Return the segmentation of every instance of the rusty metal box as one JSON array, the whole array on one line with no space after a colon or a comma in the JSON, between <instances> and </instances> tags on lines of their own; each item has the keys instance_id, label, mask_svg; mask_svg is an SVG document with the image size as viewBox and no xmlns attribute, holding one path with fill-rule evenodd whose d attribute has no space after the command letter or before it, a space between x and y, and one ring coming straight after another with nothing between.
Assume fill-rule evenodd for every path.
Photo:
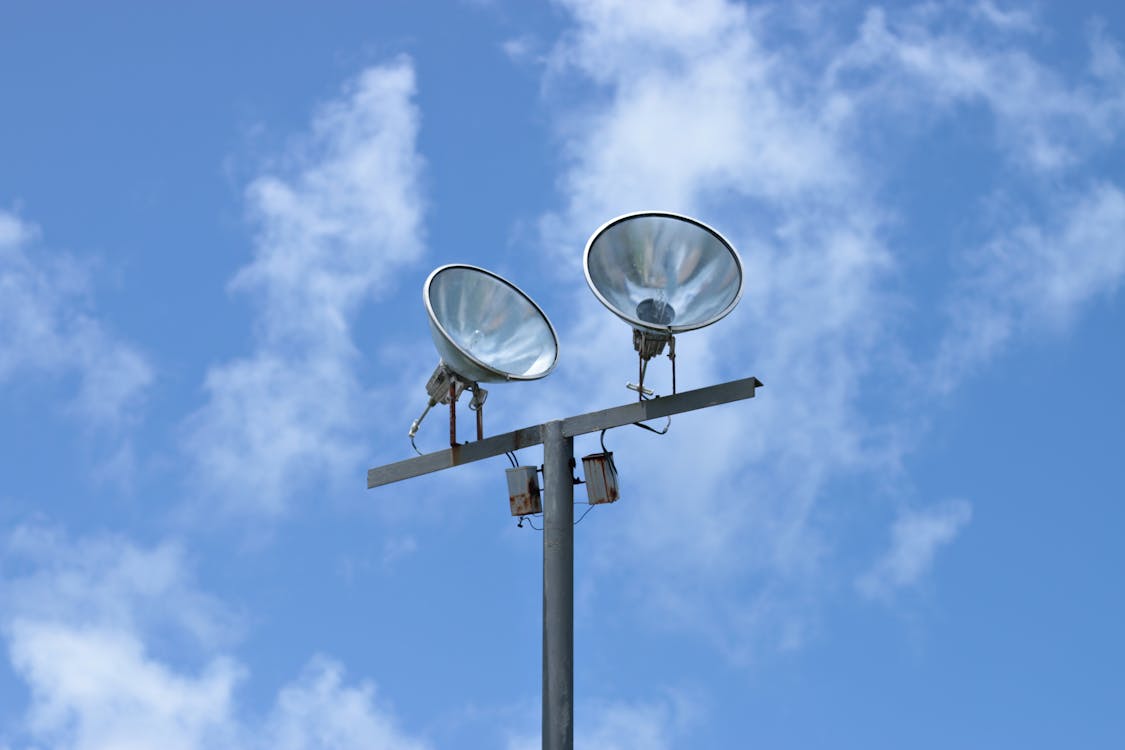
<instances>
[{"instance_id":1,"label":"rusty metal box","mask_svg":"<svg viewBox=\"0 0 1125 750\"><path fill-rule=\"evenodd\" d=\"M582 458L589 505L600 504L616 502L619 498L617 472L613 459L612 452L590 454Z\"/></svg>"},{"instance_id":2,"label":"rusty metal box","mask_svg":"<svg viewBox=\"0 0 1125 750\"><path fill-rule=\"evenodd\" d=\"M542 512L541 494L538 479L538 468L533 466L520 466L506 469L506 473L510 499L511 516L533 515Z\"/></svg>"}]
</instances>

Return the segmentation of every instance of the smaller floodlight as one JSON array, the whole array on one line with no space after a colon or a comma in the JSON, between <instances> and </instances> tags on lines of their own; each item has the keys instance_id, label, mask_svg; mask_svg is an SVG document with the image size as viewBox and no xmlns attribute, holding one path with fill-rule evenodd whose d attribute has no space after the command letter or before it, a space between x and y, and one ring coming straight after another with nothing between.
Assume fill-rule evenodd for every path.
<instances>
[{"instance_id":1,"label":"smaller floodlight","mask_svg":"<svg viewBox=\"0 0 1125 750\"><path fill-rule=\"evenodd\" d=\"M741 298L743 282L742 263L733 246L715 230L696 219L668 212L644 211L620 216L606 223L589 238L584 253L584 270L587 281L595 296L611 311L634 328L634 346L640 358L639 371L641 382L634 386L642 398L653 393L644 387L643 378L648 360L662 353L667 344L673 369L673 393L675 389L675 334L707 326L726 316Z\"/></svg>"},{"instance_id":2,"label":"smaller floodlight","mask_svg":"<svg viewBox=\"0 0 1125 750\"><path fill-rule=\"evenodd\" d=\"M435 269L424 282L423 295L433 340L441 359L426 387L429 398L427 407L411 427L409 437L413 440L421 422L431 408L439 403L451 406L450 444L456 444L455 404L466 388L474 394L469 406L477 415L477 440L483 438L482 409L487 393L478 383L539 379L550 373L557 363L558 341L554 328L542 310L519 288L492 272L466 264L450 264Z\"/></svg>"}]
</instances>

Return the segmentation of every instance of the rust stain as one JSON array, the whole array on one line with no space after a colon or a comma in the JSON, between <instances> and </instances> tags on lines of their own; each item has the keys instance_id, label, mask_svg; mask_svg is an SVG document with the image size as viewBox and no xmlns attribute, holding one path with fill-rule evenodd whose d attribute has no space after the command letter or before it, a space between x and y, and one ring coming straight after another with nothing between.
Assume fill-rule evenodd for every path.
<instances>
[{"instance_id":1,"label":"rust stain","mask_svg":"<svg viewBox=\"0 0 1125 750\"><path fill-rule=\"evenodd\" d=\"M510 498L510 502L512 515L532 515L542 512L541 500L538 485L533 481L529 481L526 492L513 495Z\"/></svg>"}]
</instances>

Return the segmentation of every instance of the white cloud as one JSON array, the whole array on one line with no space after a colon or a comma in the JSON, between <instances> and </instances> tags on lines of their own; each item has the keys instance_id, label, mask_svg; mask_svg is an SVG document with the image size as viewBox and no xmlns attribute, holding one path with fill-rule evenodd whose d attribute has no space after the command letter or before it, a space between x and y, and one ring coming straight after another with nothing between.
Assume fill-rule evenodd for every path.
<instances>
[{"instance_id":1,"label":"white cloud","mask_svg":"<svg viewBox=\"0 0 1125 750\"><path fill-rule=\"evenodd\" d=\"M700 710L697 704L685 695L676 693L665 698L646 701L602 701L594 703L582 703L575 713L580 718L575 727L574 747L580 750L661 750L678 746L687 729L698 721ZM540 747L541 733L510 737L507 743L508 750L529 750Z\"/></svg>"},{"instance_id":2,"label":"white cloud","mask_svg":"<svg viewBox=\"0 0 1125 750\"><path fill-rule=\"evenodd\" d=\"M340 665L324 657L313 657L300 677L281 688L274 706L266 716L240 715L235 691L249 672L221 647L234 635L234 619L221 605L192 585L190 571L177 544L145 548L119 537L84 539L71 544L55 530L23 526L11 535L0 563L0 590L4 602L0 624L12 669L28 685L30 699L19 726L0 729L0 747L48 746L60 750L91 750L163 747L178 750L214 748L313 750L318 748L416 750L427 745L403 732L387 707L375 704L373 684L347 684ZM176 661L159 657L159 647L178 636L187 637L195 649L176 648Z\"/></svg>"},{"instance_id":3,"label":"white cloud","mask_svg":"<svg viewBox=\"0 0 1125 750\"><path fill-rule=\"evenodd\" d=\"M342 96L318 109L309 134L284 160L283 176L265 175L252 182L246 193L257 232L253 261L235 276L231 288L250 295L256 304L257 349L248 357L213 367L205 379L209 402L188 420L187 448L200 468L203 487L224 499L230 508L275 513L283 510L286 500L313 478L357 476L369 399L356 376L358 353L351 336L351 325L360 307L386 289L397 271L421 257L420 160L414 148L420 118L412 101L415 86L412 66L406 60L366 70L347 86Z\"/></svg>"},{"instance_id":4,"label":"white cloud","mask_svg":"<svg viewBox=\"0 0 1125 750\"><path fill-rule=\"evenodd\" d=\"M94 315L89 299L91 295L89 270L68 255L48 253L38 244L39 230L10 213L0 210L0 386L22 375L78 375L79 386L69 408L92 425L115 428L135 418L145 392L153 379L152 368L143 354L116 336Z\"/></svg>"},{"instance_id":5,"label":"white cloud","mask_svg":"<svg viewBox=\"0 0 1125 750\"><path fill-rule=\"evenodd\" d=\"M1045 330L1061 331L1068 327L1093 299L1110 297L1121 288L1125 275L1125 194L1114 184L1100 183L1078 194L1056 196L1054 210L1046 222L1018 224L974 251L965 262L967 267L948 306L949 326L941 344L935 370L944 374L938 384L956 382L961 375L986 361L1015 335Z\"/></svg>"},{"instance_id":6,"label":"white cloud","mask_svg":"<svg viewBox=\"0 0 1125 750\"><path fill-rule=\"evenodd\" d=\"M529 35L523 35L505 40L501 44L501 49L505 55L516 62L535 61L539 56L538 43L536 39Z\"/></svg>"},{"instance_id":7,"label":"white cloud","mask_svg":"<svg viewBox=\"0 0 1125 750\"><path fill-rule=\"evenodd\" d=\"M34 237L36 233L34 229L14 215L4 211L0 211L0 248L10 248L24 244Z\"/></svg>"},{"instance_id":8,"label":"white cloud","mask_svg":"<svg viewBox=\"0 0 1125 750\"><path fill-rule=\"evenodd\" d=\"M19 527L9 535L2 559L0 589L5 603L0 622L13 670L29 685L31 698L19 739L61 748L139 748L160 745L177 748L230 745L230 696L242 670L227 657L206 655L199 670L176 670L153 657L143 635L152 639L185 636L193 647L208 653L218 644L229 641L235 621L219 604L196 590L185 567L182 550L172 543L143 549L116 535L72 541L53 528Z\"/></svg>"},{"instance_id":9,"label":"white cloud","mask_svg":"<svg viewBox=\"0 0 1125 750\"><path fill-rule=\"evenodd\" d=\"M312 661L300 679L283 689L279 695L276 708L266 725L266 740L260 747L281 750L314 750L320 748L365 748L373 750L421 750L427 744L404 735L388 712L375 705L373 685L365 682L353 688L342 683L343 671L339 664L320 658Z\"/></svg>"},{"instance_id":10,"label":"white cloud","mask_svg":"<svg viewBox=\"0 0 1125 750\"><path fill-rule=\"evenodd\" d=\"M858 39L837 61L833 68L834 76L862 70L876 78L865 94L868 104L882 108L893 103L901 116L911 109L928 114L943 106L984 104L995 120L995 142L1016 163L1032 169L1050 171L1075 165L1096 148L1115 143L1125 121L1125 90L1121 88L1122 67L1119 59L1114 60L1114 47L1102 36L1092 38L1093 64L1089 75L1076 82L1035 58L1026 48L999 38L988 29L983 38L961 31L942 31L944 18L934 18L931 9L895 14L892 21L882 9L868 10ZM987 3L976 7L993 24L1033 24L1031 16L1002 15Z\"/></svg>"},{"instance_id":11,"label":"white cloud","mask_svg":"<svg viewBox=\"0 0 1125 750\"><path fill-rule=\"evenodd\" d=\"M870 598L886 598L898 590L915 585L929 571L939 548L950 543L971 518L971 506L964 500L953 500L930 508L905 512L892 524L890 549L855 583L860 592Z\"/></svg>"},{"instance_id":12,"label":"white cloud","mask_svg":"<svg viewBox=\"0 0 1125 750\"><path fill-rule=\"evenodd\" d=\"M177 673L149 657L135 636L127 632L85 629L67 623L14 621L8 628L10 658L16 671L32 689L32 705L27 718L27 731L33 741L59 748L89 749L166 747L177 749L231 746L232 728L229 713L232 688L239 675L237 667L222 659L214 660L198 675Z\"/></svg>"},{"instance_id":13,"label":"white cloud","mask_svg":"<svg viewBox=\"0 0 1125 750\"><path fill-rule=\"evenodd\" d=\"M1024 32L1033 32L1037 30L1038 22L1035 13L1025 9L1013 7L1001 8L989 0L985 0L974 5L970 12L984 19L998 29L1003 31Z\"/></svg>"},{"instance_id":14,"label":"white cloud","mask_svg":"<svg viewBox=\"0 0 1125 750\"><path fill-rule=\"evenodd\" d=\"M646 4L646 12L640 15L630 3L613 0L577 0L563 3L575 17L576 27L552 53L552 77L580 73L603 90L562 125L573 162L563 181L569 205L565 225L592 229L606 219L607 207L649 208L665 206L691 210L712 197L733 190L748 198L782 199L849 184L850 165L837 144L836 133L822 125L826 115L820 103L795 97L792 92L812 84L805 72L761 47L757 20L744 6L719 0L684 3L667 0Z\"/></svg>"},{"instance_id":15,"label":"white cloud","mask_svg":"<svg viewBox=\"0 0 1125 750\"><path fill-rule=\"evenodd\" d=\"M1001 226L982 280L926 279L957 305L969 286L982 315L949 324L948 335L992 336L988 329L1024 320L1029 334L1047 318L1072 316L1090 298L1119 287L1117 189L1106 183L1077 200L1053 201L1060 173L1115 142L1124 105L1114 45L1095 35L1092 71L1076 81L1042 62L1024 45L1033 16L1008 15L987 3L968 13L944 6L867 13L854 39L841 39L824 12L755 11L723 0L650 3L643 15L621 0L564 0L575 22L549 58L546 93L570 162L561 182L563 208L542 220L543 236L560 279L579 279L580 250L587 233L615 214L649 207L694 213L723 231L742 252L748 283L740 309L711 329L683 336L678 351L681 389L753 374L767 384L756 401L677 419L665 439L620 430L607 438L621 469L629 519L589 529L606 569L630 571L631 593L642 608L658 611L660 621L703 630L735 658L749 658L760 643L783 648L797 647L811 628L835 532L818 520L818 506L833 479L873 469L901 477L901 458L916 440L914 400L928 396L932 381L915 385L916 372L933 363L901 334L911 312L904 249L890 245L901 218L883 180L898 167L871 145L871 130L924 139L940 114L956 106L983 106L997 124L993 147L1024 181L1042 178L1046 220L1014 233ZM628 398L620 383L635 372L626 328L610 318L583 288L573 287L572 321L556 320L567 356L553 377L551 407L571 413ZM566 97L574 79L596 86L575 102ZM1024 259L1007 257L1015 239L1029 248ZM1014 32L992 47L998 24ZM799 41L774 42L779 27ZM919 348L938 346L946 331ZM663 359L649 369L658 379Z\"/></svg>"},{"instance_id":16,"label":"white cloud","mask_svg":"<svg viewBox=\"0 0 1125 750\"><path fill-rule=\"evenodd\" d=\"M174 629L188 633L193 640L210 648L228 643L239 628L237 618L211 598L201 594L188 574L184 550L177 544L167 543L148 548L139 547L116 535L73 541L52 527L21 526L8 533L3 558L9 570L30 569L19 577L8 573L0 583L0 592L6 605L4 615L27 621L71 623L80 628L107 628L126 631ZM174 600L179 606L168 606Z\"/></svg>"},{"instance_id":17,"label":"white cloud","mask_svg":"<svg viewBox=\"0 0 1125 750\"><path fill-rule=\"evenodd\" d=\"M564 181L566 211L545 221L548 242L577 260L583 237L573 237L570 227L594 228L613 213L647 207L695 212L725 233L742 250L748 285L740 310L713 328L681 337L678 384L684 388L755 374L767 384L759 400L676 420L668 437L658 440L642 434L616 433L608 439L626 476L629 519L600 533L604 563L616 570L624 562L640 584L634 595L664 621L705 630L731 652L743 655L764 637L774 645L793 645L804 629L797 615L825 547L809 522L816 497L832 472L865 464L865 424L854 402L888 317L883 283L895 265L879 236L882 217L863 186L870 179L848 144L837 96L819 96L817 76L800 58L763 46L762 20L741 6L722 2L658 3L653 14L634 14L624 2L574 2L577 27L557 51L552 77L578 73L602 85L598 106L562 123L561 131L574 158ZM630 375L628 332L593 303L576 303L582 318L561 332L570 361L559 365L560 390L584 396L558 399L579 411L591 401L590 373L619 367L611 382L597 383L597 402L624 401L619 379ZM645 456L666 456L643 469L632 466ZM731 586L753 594L731 600ZM787 585L769 585L779 575Z\"/></svg>"}]
</instances>

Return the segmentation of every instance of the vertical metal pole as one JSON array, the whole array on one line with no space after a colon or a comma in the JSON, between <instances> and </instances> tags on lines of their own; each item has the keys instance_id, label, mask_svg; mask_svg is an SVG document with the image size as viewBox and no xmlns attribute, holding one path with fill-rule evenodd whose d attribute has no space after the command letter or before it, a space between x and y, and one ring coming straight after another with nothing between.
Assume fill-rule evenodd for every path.
<instances>
[{"instance_id":1,"label":"vertical metal pole","mask_svg":"<svg viewBox=\"0 0 1125 750\"><path fill-rule=\"evenodd\" d=\"M543 634L542 750L573 750L573 504L574 488L572 476L573 438L562 435L562 422L555 420L543 425L545 499L544 507Z\"/></svg>"}]
</instances>

